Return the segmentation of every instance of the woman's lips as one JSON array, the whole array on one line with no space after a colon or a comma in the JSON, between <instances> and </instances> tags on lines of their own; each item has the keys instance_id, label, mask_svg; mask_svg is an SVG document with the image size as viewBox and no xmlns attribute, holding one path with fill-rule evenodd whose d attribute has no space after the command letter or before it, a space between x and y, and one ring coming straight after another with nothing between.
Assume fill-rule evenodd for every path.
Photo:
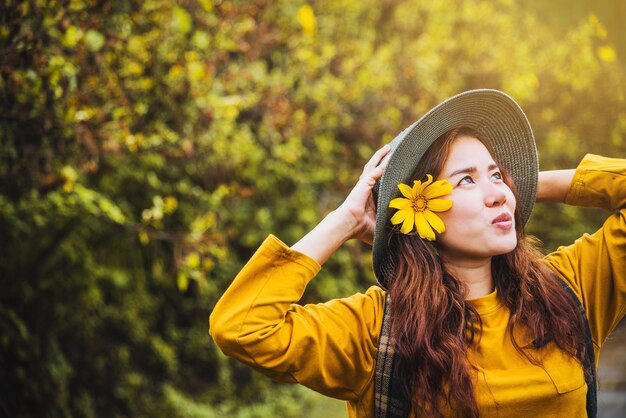
<instances>
[{"instance_id":1,"label":"woman's lips","mask_svg":"<svg viewBox=\"0 0 626 418\"><path fill-rule=\"evenodd\" d=\"M507 213L503 213L498 216L492 220L492 224L497 227L506 230L510 230L513 225L513 221L511 216Z\"/></svg>"}]
</instances>

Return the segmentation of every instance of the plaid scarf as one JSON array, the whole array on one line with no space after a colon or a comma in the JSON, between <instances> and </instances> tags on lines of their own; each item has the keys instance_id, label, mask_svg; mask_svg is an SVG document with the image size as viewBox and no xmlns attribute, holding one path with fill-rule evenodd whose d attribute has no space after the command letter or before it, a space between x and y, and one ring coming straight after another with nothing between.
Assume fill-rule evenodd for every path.
<instances>
[{"instance_id":1,"label":"plaid scarf","mask_svg":"<svg viewBox=\"0 0 626 418\"><path fill-rule=\"evenodd\" d=\"M391 304L389 292L387 292L381 334L379 338L379 343L375 374L375 418L404 418L408 416L408 404L400 386L399 380L395 374L398 361L398 357L395 353L394 348L394 342L391 336L391 322L389 314L391 310Z\"/></svg>"},{"instance_id":2,"label":"plaid scarf","mask_svg":"<svg viewBox=\"0 0 626 418\"><path fill-rule=\"evenodd\" d=\"M375 374L375 392L374 397L375 411L374 418L404 418L408 417L410 406L403 393L396 372L399 358L394 351L394 341L391 335L391 323L389 314L391 310L390 294L387 293L381 333L379 340L379 346ZM583 305L569 286L561 280L564 287L577 304L579 313L584 318L586 336L585 341L587 352L587 356L584 366L590 372L585 374L586 381L588 388L586 401L587 417L596 418L597 412L597 383L594 348L588 321Z\"/></svg>"}]
</instances>

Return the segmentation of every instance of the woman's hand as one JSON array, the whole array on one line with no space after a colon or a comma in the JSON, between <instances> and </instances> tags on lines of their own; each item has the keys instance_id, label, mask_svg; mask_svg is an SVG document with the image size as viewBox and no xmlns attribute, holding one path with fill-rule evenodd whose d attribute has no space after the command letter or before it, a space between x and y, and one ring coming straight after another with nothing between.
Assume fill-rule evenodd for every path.
<instances>
[{"instance_id":1,"label":"woman's hand","mask_svg":"<svg viewBox=\"0 0 626 418\"><path fill-rule=\"evenodd\" d=\"M343 203L326 217L318 225L295 244L291 249L307 254L321 265L346 241L353 238L357 238L368 243L372 243L375 226L376 213L372 195L372 190L377 180L381 178L388 160L383 160L390 150L390 146L386 145L378 150L366 164L358 181Z\"/></svg>"},{"instance_id":2,"label":"woman's hand","mask_svg":"<svg viewBox=\"0 0 626 418\"><path fill-rule=\"evenodd\" d=\"M372 194L372 190L377 180L381 178L387 165L388 159L383 160L390 150L390 146L386 145L377 151L365 165L362 173L358 181L355 186L342 204L337 210L338 213L345 217L346 224L351 226L353 232L350 237L359 239L370 244L372 243L376 220L376 212Z\"/></svg>"}]
</instances>

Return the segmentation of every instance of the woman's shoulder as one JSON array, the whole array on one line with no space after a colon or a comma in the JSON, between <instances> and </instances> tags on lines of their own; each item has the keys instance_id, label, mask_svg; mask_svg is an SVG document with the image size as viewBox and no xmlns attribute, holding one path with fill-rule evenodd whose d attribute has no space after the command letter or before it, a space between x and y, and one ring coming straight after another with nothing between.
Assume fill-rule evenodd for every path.
<instances>
[{"instance_id":1,"label":"woman's shoulder","mask_svg":"<svg viewBox=\"0 0 626 418\"><path fill-rule=\"evenodd\" d=\"M328 315L350 327L356 327L360 328L368 334L376 341L381 329L385 306L386 295L386 291L377 285L372 285L363 292L359 292L347 297L334 299L328 301L322 304L323 308L318 305L315 309L321 309L327 312L323 315Z\"/></svg>"},{"instance_id":2,"label":"woman's shoulder","mask_svg":"<svg viewBox=\"0 0 626 418\"><path fill-rule=\"evenodd\" d=\"M333 299L325 303L327 305L331 305L340 304L349 306L356 310L371 314L374 316L382 316L384 309L386 295L386 291L377 285L372 285L363 292L358 292L350 296L342 298Z\"/></svg>"},{"instance_id":3,"label":"woman's shoulder","mask_svg":"<svg viewBox=\"0 0 626 418\"><path fill-rule=\"evenodd\" d=\"M384 309L387 293L384 289L377 285L371 285L365 292L364 297L368 298L374 303L382 316Z\"/></svg>"},{"instance_id":4,"label":"woman's shoulder","mask_svg":"<svg viewBox=\"0 0 626 418\"><path fill-rule=\"evenodd\" d=\"M386 296L386 292L384 289L377 285L372 285L366 290L366 294L375 295L376 297L380 297L384 300Z\"/></svg>"}]
</instances>

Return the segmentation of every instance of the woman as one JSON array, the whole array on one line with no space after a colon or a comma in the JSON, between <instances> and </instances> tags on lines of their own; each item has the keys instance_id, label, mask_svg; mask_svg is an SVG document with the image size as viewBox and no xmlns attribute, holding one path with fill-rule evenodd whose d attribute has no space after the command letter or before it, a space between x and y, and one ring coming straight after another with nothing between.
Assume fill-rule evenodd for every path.
<instances>
[{"instance_id":1,"label":"woman","mask_svg":"<svg viewBox=\"0 0 626 418\"><path fill-rule=\"evenodd\" d=\"M350 417L373 417L375 412L375 390L375 370L383 352L394 354L393 378L399 385L386 394L405 403L395 408L412 416L585 416L587 412L587 380L595 365L588 365L589 351L584 339L587 319L576 308L584 307L596 352L626 311L626 161L588 155L575 170L537 173L537 160L532 131L521 109L509 96L494 90L475 90L458 95L437 106L373 156L346 200L290 249L274 236L268 237L216 305L210 319L210 333L223 351L279 381L300 383L329 396L347 400ZM374 273L382 287L372 286L366 293L317 305L297 306L307 284L336 249L353 237L373 244ZM536 199L616 210L599 231L542 258L522 232Z\"/></svg>"}]
</instances>

